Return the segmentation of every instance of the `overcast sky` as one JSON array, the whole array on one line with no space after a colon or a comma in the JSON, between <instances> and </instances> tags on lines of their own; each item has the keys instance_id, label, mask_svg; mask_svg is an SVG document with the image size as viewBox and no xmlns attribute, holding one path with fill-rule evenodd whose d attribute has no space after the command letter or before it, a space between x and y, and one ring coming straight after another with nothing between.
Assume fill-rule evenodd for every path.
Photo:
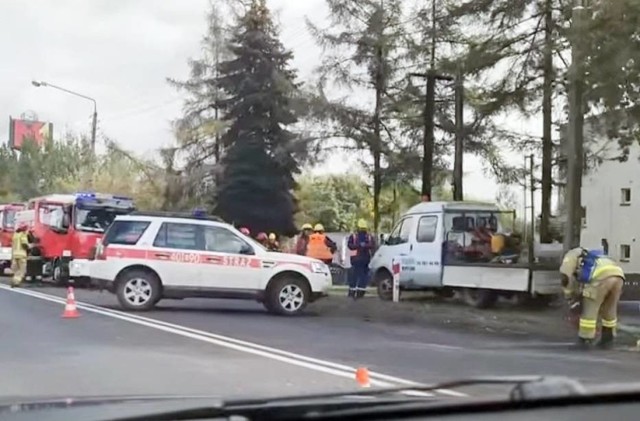
<instances>
[{"instance_id":1,"label":"overcast sky","mask_svg":"<svg viewBox=\"0 0 640 421\"><path fill-rule=\"evenodd\" d=\"M187 59L199 55L200 41L206 29L205 17L209 0L1 0L0 5L0 25L5 36L0 38L0 140L5 141L8 137L9 116L18 117L25 111L34 111L41 120L53 122L55 134L59 135L68 130L76 132L89 131L92 106L90 102L49 88L31 86L31 80L43 80L90 96L98 100L99 132L113 138L125 148L146 155L173 142L170 121L180 115L181 96L165 82L166 77L183 78L188 74ZM283 43L294 51L296 65L302 78L307 77L318 62L320 51L309 36L304 25L305 15L321 21L326 12L323 0L268 0L281 22ZM469 158L465 163L465 191L475 198L491 199L495 197L496 185L482 174L478 160ZM338 165L323 165L315 171L344 171L353 166L354 158L344 157Z\"/></svg>"}]
</instances>

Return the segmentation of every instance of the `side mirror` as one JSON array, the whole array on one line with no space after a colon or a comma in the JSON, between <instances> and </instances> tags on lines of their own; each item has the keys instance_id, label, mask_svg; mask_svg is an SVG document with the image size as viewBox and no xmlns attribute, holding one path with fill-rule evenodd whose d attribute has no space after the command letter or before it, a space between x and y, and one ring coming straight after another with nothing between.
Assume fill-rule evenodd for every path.
<instances>
[{"instance_id":1,"label":"side mirror","mask_svg":"<svg viewBox=\"0 0 640 421\"><path fill-rule=\"evenodd\" d=\"M240 249L239 254L248 255L254 255L255 253L252 247L247 244L243 244Z\"/></svg>"}]
</instances>

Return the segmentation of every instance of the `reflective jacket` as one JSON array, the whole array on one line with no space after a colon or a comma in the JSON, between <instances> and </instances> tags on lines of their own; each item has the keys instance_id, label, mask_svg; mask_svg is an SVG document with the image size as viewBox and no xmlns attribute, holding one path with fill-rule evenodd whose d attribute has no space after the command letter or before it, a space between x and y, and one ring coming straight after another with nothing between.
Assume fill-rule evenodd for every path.
<instances>
[{"instance_id":1,"label":"reflective jacket","mask_svg":"<svg viewBox=\"0 0 640 421\"><path fill-rule=\"evenodd\" d=\"M563 285L565 297L569 298L578 296L582 294L582 287L586 284L581 284L577 278L577 273L581 266L582 260L583 248L578 247L571 250L564 256L561 266L559 270L561 274L565 275L567 279L567 284ZM597 259L591 278L588 283L588 287L596 287L603 280L610 277L615 276L625 279L625 274L621 267L612 259L606 256L602 256Z\"/></svg>"},{"instance_id":2,"label":"reflective jacket","mask_svg":"<svg viewBox=\"0 0 640 421\"><path fill-rule=\"evenodd\" d=\"M312 233L309 237L306 254L309 257L315 258L321 260L329 260L333 258L333 252L335 248L332 251L332 243L325 234L317 233Z\"/></svg>"},{"instance_id":3,"label":"reflective jacket","mask_svg":"<svg viewBox=\"0 0 640 421\"><path fill-rule=\"evenodd\" d=\"M14 232L12 239L12 258L16 259L17 258L27 258L28 242L28 236L27 232Z\"/></svg>"},{"instance_id":4,"label":"reflective jacket","mask_svg":"<svg viewBox=\"0 0 640 421\"><path fill-rule=\"evenodd\" d=\"M375 248L375 243L373 237L366 232L358 232L350 235L348 239L347 246L350 250L351 260L351 264L368 264Z\"/></svg>"}]
</instances>

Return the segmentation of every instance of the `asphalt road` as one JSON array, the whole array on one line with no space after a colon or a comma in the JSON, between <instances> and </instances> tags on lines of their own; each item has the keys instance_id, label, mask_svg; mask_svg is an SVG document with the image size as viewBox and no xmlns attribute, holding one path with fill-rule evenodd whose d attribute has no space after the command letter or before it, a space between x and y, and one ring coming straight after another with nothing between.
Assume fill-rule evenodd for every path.
<instances>
[{"instance_id":1,"label":"asphalt road","mask_svg":"<svg viewBox=\"0 0 640 421\"><path fill-rule=\"evenodd\" d=\"M313 315L291 318L271 316L258 304L250 302L192 299L179 301L161 301L155 311L134 314L121 312L114 296L106 292L75 290L82 317L76 320L61 320L62 303L49 301L51 296L63 297L66 291L56 288L32 288L20 293L0 288L0 305L6 316L1 323L3 368L8 366L10 375L0 376L0 394L46 392L100 394L194 393L271 395L354 389L353 368L363 366L371 370L375 386L401 385L411 382L429 383L475 376L520 375L566 375L589 383L627 381L636 381L640 364L637 353L616 351L583 353L568 352L566 343L542 342L534 338L511 340L473 332L464 333L426 325L395 325ZM476 387L460 391L474 396L501 393L496 388ZM444 390L435 395L451 396L451 392Z\"/></svg>"},{"instance_id":2,"label":"asphalt road","mask_svg":"<svg viewBox=\"0 0 640 421\"><path fill-rule=\"evenodd\" d=\"M164 331L83 310L79 319L61 319L63 306L58 303L35 298L5 289L0 289L0 307L4 316L0 320L0 333L2 337L0 379L0 396L20 398L39 397L62 397L108 395L208 395L228 397L245 396L272 396L336 390L352 390L357 387L352 379L318 371L213 344L197 338L181 336L170 330Z\"/></svg>"}]
</instances>

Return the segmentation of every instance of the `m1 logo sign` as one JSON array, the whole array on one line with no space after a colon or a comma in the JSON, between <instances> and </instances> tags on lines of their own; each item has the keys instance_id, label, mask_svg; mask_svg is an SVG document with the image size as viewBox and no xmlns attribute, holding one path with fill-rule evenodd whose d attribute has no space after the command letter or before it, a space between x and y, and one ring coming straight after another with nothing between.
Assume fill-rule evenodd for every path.
<instances>
[{"instance_id":1,"label":"m1 logo sign","mask_svg":"<svg viewBox=\"0 0 640 421\"><path fill-rule=\"evenodd\" d=\"M30 140L40 147L42 147L45 141L51 139L53 132L53 127L52 123L28 119L14 119L10 117L9 130L9 145L12 149L21 150L26 140Z\"/></svg>"}]
</instances>

